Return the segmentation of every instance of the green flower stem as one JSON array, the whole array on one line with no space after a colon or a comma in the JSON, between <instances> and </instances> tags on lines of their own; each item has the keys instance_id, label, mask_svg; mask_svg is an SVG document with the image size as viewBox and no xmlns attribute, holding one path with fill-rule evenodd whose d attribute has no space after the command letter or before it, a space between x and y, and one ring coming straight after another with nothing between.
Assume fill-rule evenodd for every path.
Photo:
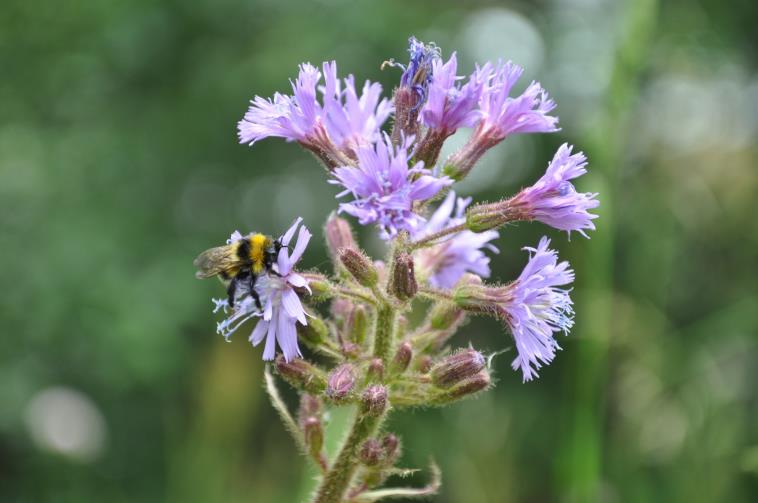
<instances>
[{"instance_id":1,"label":"green flower stem","mask_svg":"<svg viewBox=\"0 0 758 503\"><path fill-rule=\"evenodd\" d=\"M316 493L313 503L342 503L344 496L352 481L359 464L356 458L358 450L364 441L377 431L386 414L375 416L365 415L358 409L351 430L332 465L331 469L325 475Z\"/></svg>"},{"instance_id":2,"label":"green flower stem","mask_svg":"<svg viewBox=\"0 0 758 503\"><path fill-rule=\"evenodd\" d=\"M467 228L465 223L461 224L444 229L409 244L409 248L414 250L420 248L437 244L438 239L466 230Z\"/></svg>"},{"instance_id":3,"label":"green flower stem","mask_svg":"<svg viewBox=\"0 0 758 503\"><path fill-rule=\"evenodd\" d=\"M386 367L389 363L390 353L391 351L396 318L396 309L391 304L385 303L379 306L376 313L376 321L374 335L374 342L373 353L374 357L379 358L384 362Z\"/></svg>"}]
</instances>

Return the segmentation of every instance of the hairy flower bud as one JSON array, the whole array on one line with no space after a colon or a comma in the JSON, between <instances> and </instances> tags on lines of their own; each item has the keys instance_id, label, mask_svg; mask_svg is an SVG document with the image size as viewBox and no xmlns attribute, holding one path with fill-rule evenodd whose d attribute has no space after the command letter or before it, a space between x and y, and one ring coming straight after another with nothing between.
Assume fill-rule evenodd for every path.
<instances>
[{"instance_id":1,"label":"hairy flower bud","mask_svg":"<svg viewBox=\"0 0 758 503\"><path fill-rule=\"evenodd\" d=\"M357 247L352 230L349 223L344 219L340 217L333 211L327 221L325 227L325 232L327 247L330 255L336 264L339 260L339 250L343 248L349 248L356 249Z\"/></svg>"},{"instance_id":2,"label":"hairy flower bud","mask_svg":"<svg viewBox=\"0 0 758 503\"><path fill-rule=\"evenodd\" d=\"M338 251L340 260L345 267L360 285L371 288L377 284L378 278L378 274L371 261L366 255L354 248L342 248Z\"/></svg>"},{"instance_id":3,"label":"hairy flower bud","mask_svg":"<svg viewBox=\"0 0 758 503\"><path fill-rule=\"evenodd\" d=\"M307 280L310 291L310 295L313 300L320 301L329 297L332 289L332 286L324 275L318 273L308 272L300 275ZM309 292L305 289L302 289L303 292Z\"/></svg>"},{"instance_id":4,"label":"hairy flower bud","mask_svg":"<svg viewBox=\"0 0 758 503\"><path fill-rule=\"evenodd\" d=\"M326 380L322 371L306 361L301 359L294 359L289 362L286 361L282 354L275 359L275 366L277 371L282 378L295 388L303 390L313 394L319 394L324 391L326 384Z\"/></svg>"},{"instance_id":5,"label":"hairy flower bud","mask_svg":"<svg viewBox=\"0 0 758 503\"><path fill-rule=\"evenodd\" d=\"M395 255L392 271L392 277L388 287L388 291L400 300L408 300L414 297L418 291L418 287L415 275L413 257L406 252L401 252Z\"/></svg>"},{"instance_id":6,"label":"hairy flower bud","mask_svg":"<svg viewBox=\"0 0 758 503\"><path fill-rule=\"evenodd\" d=\"M432 382L438 387L448 388L475 375L483 369L486 365L486 360L481 353L473 349L465 349L457 352L445 358L432 367L431 372Z\"/></svg>"},{"instance_id":7,"label":"hairy flower bud","mask_svg":"<svg viewBox=\"0 0 758 503\"><path fill-rule=\"evenodd\" d=\"M314 316L310 317L307 325L296 324L298 336L307 344L314 346L318 346L328 339L329 335L329 330L325 322L321 318Z\"/></svg>"},{"instance_id":8,"label":"hairy flower bud","mask_svg":"<svg viewBox=\"0 0 758 503\"><path fill-rule=\"evenodd\" d=\"M392 433L388 433L382 440L382 445L385 451L386 463L390 466L394 464L395 460L399 457L400 453L400 442L397 436Z\"/></svg>"},{"instance_id":9,"label":"hairy flower bud","mask_svg":"<svg viewBox=\"0 0 758 503\"><path fill-rule=\"evenodd\" d=\"M319 458L322 448L323 448L324 436L323 428L321 422L317 417L312 416L307 418L303 423L303 432L304 440L310 454L315 458Z\"/></svg>"},{"instance_id":10,"label":"hairy flower bud","mask_svg":"<svg viewBox=\"0 0 758 503\"><path fill-rule=\"evenodd\" d=\"M469 208L466 214L466 227L470 230L478 233L497 228L510 222L530 219L529 214L517 206L513 205L510 199L488 204L479 204Z\"/></svg>"},{"instance_id":11,"label":"hairy flower bud","mask_svg":"<svg viewBox=\"0 0 758 503\"><path fill-rule=\"evenodd\" d=\"M371 361L367 370L367 378L368 382L381 382L384 376L384 364L380 358L375 358L371 360Z\"/></svg>"},{"instance_id":12,"label":"hairy flower bud","mask_svg":"<svg viewBox=\"0 0 758 503\"><path fill-rule=\"evenodd\" d=\"M350 325L348 334L351 341L359 345L365 341L368 330L369 320L367 311L365 307L361 305L357 305L350 315Z\"/></svg>"},{"instance_id":13,"label":"hairy flower bud","mask_svg":"<svg viewBox=\"0 0 758 503\"><path fill-rule=\"evenodd\" d=\"M491 383L491 379L487 371L483 370L477 374L461 381L446 390L438 399L441 403L453 401L457 400L469 395L475 394L488 388Z\"/></svg>"},{"instance_id":14,"label":"hairy flower bud","mask_svg":"<svg viewBox=\"0 0 758 503\"><path fill-rule=\"evenodd\" d=\"M408 367L413 356L412 345L407 341L400 344L390 364L390 372L393 374L402 374Z\"/></svg>"},{"instance_id":15,"label":"hairy flower bud","mask_svg":"<svg viewBox=\"0 0 758 503\"><path fill-rule=\"evenodd\" d=\"M432 360L431 356L427 355L420 355L416 360L414 366L415 370L421 373L428 373L432 366Z\"/></svg>"},{"instance_id":16,"label":"hairy flower bud","mask_svg":"<svg viewBox=\"0 0 758 503\"><path fill-rule=\"evenodd\" d=\"M310 417L320 417L322 410L322 405L321 401L318 397L305 392L301 397L298 413L298 418L302 428L305 420Z\"/></svg>"},{"instance_id":17,"label":"hairy flower bud","mask_svg":"<svg viewBox=\"0 0 758 503\"><path fill-rule=\"evenodd\" d=\"M359 453L359 458L362 463L367 466L376 466L382 462L385 454L385 450L380 442L376 439L371 438L365 441L361 447Z\"/></svg>"},{"instance_id":18,"label":"hairy flower bud","mask_svg":"<svg viewBox=\"0 0 758 503\"><path fill-rule=\"evenodd\" d=\"M328 384L326 390L326 395L333 400L338 401L345 399L351 392L355 385L355 368L350 364L342 364L334 369L329 375L328 380Z\"/></svg>"},{"instance_id":19,"label":"hairy flower bud","mask_svg":"<svg viewBox=\"0 0 758 503\"><path fill-rule=\"evenodd\" d=\"M378 385L372 385L365 390L361 398L361 409L364 414L376 417L382 415L386 409L387 403L387 390L384 386Z\"/></svg>"}]
</instances>

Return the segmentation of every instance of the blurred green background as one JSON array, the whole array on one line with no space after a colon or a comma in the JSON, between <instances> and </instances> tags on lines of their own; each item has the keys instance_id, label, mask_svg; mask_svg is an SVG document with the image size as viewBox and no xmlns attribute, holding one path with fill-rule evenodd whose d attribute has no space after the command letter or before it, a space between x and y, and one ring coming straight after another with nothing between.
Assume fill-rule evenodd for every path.
<instances>
[{"instance_id":1,"label":"blurred green background","mask_svg":"<svg viewBox=\"0 0 758 503\"><path fill-rule=\"evenodd\" d=\"M602 202L593 239L572 238L538 225L521 225L503 231L493 277L507 282L525 265L525 252L545 232L576 269L576 326L553 364L527 385L508 367L512 353L496 358L497 389L444 410L423 410L395 416L389 426L404 438L403 466L424 467L432 455L444 471L440 502L642 501L756 501L758 497L758 404L754 388L758 375L758 204L758 147L758 5L753 1L560 0L493 2L203 0L188 2L66 0L59 2L5 0L0 11L0 320L0 502L164 501L299 502L314 482L263 394L260 349L250 348L242 332L228 345L216 333L209 297L223 295L219 283L195 281L192 260L199 251L223 241L235 229L279 233L299 214L316 233L335 204L333 188L309 154L280 140L263 141L253 149L236 144L235 125L251 97L286 90L299 62L337 59L341 73L380 81L389 93L400 72L379 67L386 58L405 59L405 40L412 34L458 52L463 73L486 59L509 58L527 68L523 83L538 78L557 101L562 133L516 137L490 152L458 192L486 201L512 193L538 178L560 142L569 141L589 154L590 174L578 183L582 190L599 190ZM494 352L512 345L496 322L476 320L454 342ZM315 238L302 264L326 268L324 243ZM339 430L345 411L334 412L331 430ZM376 252L379 244L364 231L365 247Z\"/></svg>"}]
</instances>

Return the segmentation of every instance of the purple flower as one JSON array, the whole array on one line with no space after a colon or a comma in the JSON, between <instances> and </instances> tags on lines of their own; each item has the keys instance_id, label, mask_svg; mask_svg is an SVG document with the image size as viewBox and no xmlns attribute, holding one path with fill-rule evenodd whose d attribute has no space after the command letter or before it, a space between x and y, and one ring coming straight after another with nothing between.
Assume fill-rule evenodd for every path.
<instances>
[{"instance_id":1,"label":"purple flower","mask_svg":"<svg viewBox=\"0 0 758 503\"><path fill-rule=\"evenodd\" d=\"M428 99L421 111L420 116L421 122L429 128L442 131L447 135L454 133L459 127L473 127L482 114L477 107L484 86L489 79L492 70L489 63L473 72L467 83L461 86L456 83L463 77L457 76L457 60L455 52L445 64L440 58L432 62L432 79L428 89Z\"/></svg>"},{"instance_id":2,"label":"purple flower","mask_svg":"<svg viewBox=\"0 0 758 503\"><path fill-rule=\"evenodd\" d=\"M325 85L319 86L322 75L317 68L308 63L300 64L298 79L292 84L293 96L288 96L276 93L273 99L266 99L256 96L244 117L238 124L240 143L254 144L258 140L269 137L281 137L289 141L296 141L313 150L320 150L336 156L335 149L349 153L359 145L377 141L381 126L392 111L392 106L386 99L380 100L381 88L379 84L366 81L360 98L355 89L354 78L351 74L342 83L337 76L335 62L325 62L323 66ZM318 101L317 90L322 94L323 105Z\"/></svg>"},{"instance_id":3,"label":"purple flower","mask_svg":"<svg viewBox=\"0 0 758 503\"><path fill-rule=\"evenodd\" d=\"M249 339L255 347L267 338L263 354L263 360L273 360L275 356L275 345L279 345L286 361L290 361L301 354L298 345L296 323L307 325L306 313L294 288L305 288L309 290L308 281L301 275L293 271L293 266L301 257L312 235L304 225L300 227L296 243L290 255L288 246L302 220L298 218L280 240L283 246L273 267L273 272L259 277L255 287L264 305L263 312L258 311L253 300L249 295L235 304L230 316L218 324L217 331L227 339L246 321L254 317L260 317ZM215 312L222 308L226 312L228 305L227 300L214 300L216 307Z\"/></svg>"},{"instance_id":4,"label":"purple flower","mask_svg":"<svg viewBox=\"0 0 758 503\"><path fill-rule=\"evenodd\" d=\"M547 93L539 83L533 81L522 94L514 98L510 97L510 93L514 85L523 73L523 68L510 62L500 64L495 68L491 84L485 88L480 101L480 106L483 117L479 125L481 135L485 132L491 139L499 141L511 134L522 133L554 132L558 130L557 126L558 118L547 114L555 108L555 103L549 98Z\"/></svg>"},{"instance_id":5,"label":"purple flower","mask_svg":"<svg viewBox=\"0 0 758 503\"><path fill-rule=\"evenodd\" d=\"M412 138L405 141L398 147L393 147L389 138L385 134L384 139L373 146L363 146L357 150L358 166L340 166L333 171L335 178L332 183L340 184L346 189L336 197L352 194L355 199L348 203L340 203L340 210L356 217L362 225L376 224L380 227L382 239L389 239L402 229L413 233L424 220L413 211L413 203L431 198L443 188L451 184L452 180L446 177L436 177L419 162L409 168L409 159L411 155L408 151Z\"/></svg>"},{"instance_id":6,"label":"purple flower","mask_svg":"<svg viewBox=\"0 0 758 503\"><path fill-rule=\"evenodd\" d=\"M558 150L543 176L533 185L524 189L507 203L513 210L529 219L534 219L561 230L569 232L576 231L587 238L585 230L594 230L595 226L592 220L598 216L587 211L598 206L597 193L578 193L570 181L586 173L587 158L583 153L571 154L573 147L564 143Z\"/></svg>"},{"instance_id":7,"label":"purple flower","mask_svg":"<svg viewBox=\"0 0 758 503\"><path fill-rule=\"evenodd\" d=\"M566 335L573 324L573 309L568 290L556 287L571 284L574 279L574 273L566 260L558 264L556 251L547 248L551 240L542 236L537 248L524 248L531 252L529 261L519 277L513 284L506 287L509 291L508 298L502 305L509 326L515 339L518 355L511 364L514 370L521 369L525 382L537 377L536 370L540 368L542 363L548 364L552 361L559 346L553 337L553 333L561 331Z\"/></svg>"},{"instance_id":8,"label":"purple flower","mask_svg":"<svg viewBox=\"0 0 758 503\"><path fill-rule=\"evenodd\" d=\"M468 230L464 230L447 237L440 243L418 251L417 264L422 274L428 275L428 281L432 286L445 289L453 287L467 271L484 278L490 275L489 259L482 250L486 248L497 254L499 250L489 242L499 237L498 232L493 230L477 233ZM426 224L414 235L414 239L419 239L445 229L465 223L465 211L472 198L456 198L455 192L451 191ZM452 215L455 206L455 216Z\"/></svg>"},{"instance_id":9,"label":"purple flower","mask_svg":"<svg viewBox=\"0 0 758 503\"><path fill-rule=\"evenodd\" d=\"M410 37L408 43L408 51L410 56L408 65L392 63L403 69L403 73L401 77L401 87L412 88L418 96L419 100L416 106L420 106L426 98L428 86L432 79L432 66L435 61L439 60L440 56L439 48L433 43L425 44L419 41L414 37Z\"/></svg>"},{"instance_id":10,"label":"purple flower","mask_svg":"<svg viewBox=\"0 0 758 503\"><path fill-rule=\"evenodd\" d=\"M557 252L548 248L550 240L543 236L537 248L524 248L531 252L529 261L517 280L505 286L491 287L476 285L464 285L455 292L455 300L459 306L470 311L496 315L509 326L515 341L518 355L512 362L513 369L522 371L524 381L529 381L538 376L537 371L544 364L549 364L560 347L553 337L553 333L563 331L566 335L573 324L573 310L569 291L557 287L573 283L574 273L567 262L557 263Z\"/></svg>"}]
</instances>

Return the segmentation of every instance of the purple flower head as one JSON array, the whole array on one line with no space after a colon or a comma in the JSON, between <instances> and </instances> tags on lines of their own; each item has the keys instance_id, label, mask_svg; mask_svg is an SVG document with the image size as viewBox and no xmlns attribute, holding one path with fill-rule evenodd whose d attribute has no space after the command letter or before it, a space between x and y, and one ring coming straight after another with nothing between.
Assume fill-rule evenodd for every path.
<instances>
[{"instance_id":1,"label":"purple flower head","mask_svg":"<svg viewBox=\"0 0 758 503\"><path fill-rule=\"evenodd\" d=\"M553 333L563 331L565 335L573 325L573 310L569 291L557 287L573 283L574 273L567 262L557 263L557 252L548 248L550 241L544 236L536 249L528 247L523 249L531 251L528 263L517 280L503 287L487 288L487 296L495 305L494 309L505 321L509 327L515 340L518 355L512 362L512 369L522 371L524 382L529 381L538 376L537 371L544 364L549 364L560 347L553 337Z\"/></svg>"},{"instance_id":2,"label":"purple flower head","mask_svg":"<svg viewBox=\"0 0 758 503\"><path fill-rule=\"evenodd\" d=\"M428 98L420 114L420 119L423 124L430 128L443 131L447 134L451 134L461 127L473 127L481 115L477 107L483 89L490 77L492 69L489 63L472 73L467 83L461 86L457 83L462 77L457 76L457 55L453 53L447 63L443 63L441 59L434 60L432 64L432 77L428 90Z\"/></svg>"},{"instance_id":3,"label":"purple flower head","mask_svg":"<svg viewBox=\"0 0 758 503\"><path fill-rule=\"evenodd\" d=\"M427 89L432 79L432 66L435 61L439 60L440 56L440 49L433 43L425 44L419 41L414 37L410 37L408 42L409 62L407 65L395 64L404 70L401 79L401 87L412 88L419 98L416 107L421 106L426 98L427 94Z\"/></svg>"},{"instance_id":4,"label":"purple flower head","mask_svg":"<svg viewBox=\"0 0 758 503\"><path fill-rule=\"evenodd\" d=\"M426 200L434 196L443 188L451 184L452 180L446 177L437 177L420 162L409 168L409 160L412 155L408 150L413 138L406 139L399 147L394 147L386 134L383 140L378 142L373 146L362 146L357 150L358 166L347 166L337 167L333 172L335 179L331 182L342 186L346 189L336 197L352 194L354 198L350 203L340 203L340 211L356 217L362 225L376 224L380 227L382 239L389 239L402 229L413 233L424 219L413 211L413 202Z\"/></svg>"},{"instance_id":5,"label":"purple flower head","mask_svg":"<svg viewBox=\"0 0 758 503\"><path fill-rule=\"evenodd\" d=\"M307 325L306 313L294 288L305 288L309 290L308 281L301 275L293 271L293 267L300 259L312 235L304 225L300 227L296 243L290 255L288 246L302 220L298 218L280 240L283 246L273 267L275 274L266 274L259 277L255 287L263 303L263 312L258 311L252 297L247 295L240 301L236 302L230 316L218 324L217 331L227 339L246 321L254 317L261 318L256 325L249 339L255 347L266 339L262 360L273 360L275 356L275 345L279 345L286 361L290 361L301 354L298 345L296 323ZM216 307L215 312L222 308L226 312L229 303L225 300L214 300ZM234 233L231 240L240 233Z\"/></svg>"},{"instance_id":6,"label":"purple flower head","mask_svg":"<svg viewBox=\"0 0 758 503\"><path fill-rule=\"evenodd\" d=\"M438 288L452 288L467 271L484 278L490 275L489 259L482 250L486 248L497 254L499 250L489 242L499 237L498 232L493 230L477 233L465 229L448 237L440 243L419 251L417 262L419 269L428 275L428 280L431 285ZM472 198L456 198L455 192L451 191L426 224L415 233L414 238L418 239L465 222L465 211Z\"/></svg>"},{"instance_id":7,"label":"purple flower head","mask_svg":"<svg viewBox=\"0 0 758 503\"><path fill-rule=\"evenodd\" d=\"M571 154L573 147L564 143L558 150L543 176L533 185L524 189L508 203L518 212L522 213L528 218L537 220L558 229L569 232L576 231L587 238L585 230L595 230L592 220L598 216L587 211L598 206L597 193L578 193L570 181L586 173L587 157L582 153Z\"/></svg>"},{"instance_id":8,"label":"purple flower head","mask_svg":"<svg viewBox=\"0 0 758 503\"><path fill-rule=\"evenodd\" d=\"M559 130L557 126L558 118L547 114L555 108L555 103L549 98L547 93L539 83L533 81L522 94L514 98L510 97L511 90L523 73L523 68L510 62L503 64L498 64L494 71L491 84L484 89L480 102L480 107L483 117L479 125L482 130L480 134L485 133L495 141L499 141L511 134L522 133L554 132Z\"/></svg>"},{"instance_id":9,"label":"purple flower head","mask_svg":"<svg viewBox=\"0 0 758 503\"><path fill-rule=\"evenodd\" d=\"M381 126L390 114L392 107L386 99L380 101L381 89L380 84L365 82L360 98L355 90L354 79L352 75L344 79L344 87L336 75L336 62L327 62L323 65L325 85L319 86L322 74L317 68L308 63L301 63L297 80L291 83L294 95L288 96L276 93L272 100L256 96L244 117L238 124L240 143L254 144L258 140L269 137L281 137L289 141L297 141L308 147L329 151L333 149L349 150L360 144L375 142ZM317 91L322 94L323 105L318 101Z\"/></svg>"}]
</instances>

